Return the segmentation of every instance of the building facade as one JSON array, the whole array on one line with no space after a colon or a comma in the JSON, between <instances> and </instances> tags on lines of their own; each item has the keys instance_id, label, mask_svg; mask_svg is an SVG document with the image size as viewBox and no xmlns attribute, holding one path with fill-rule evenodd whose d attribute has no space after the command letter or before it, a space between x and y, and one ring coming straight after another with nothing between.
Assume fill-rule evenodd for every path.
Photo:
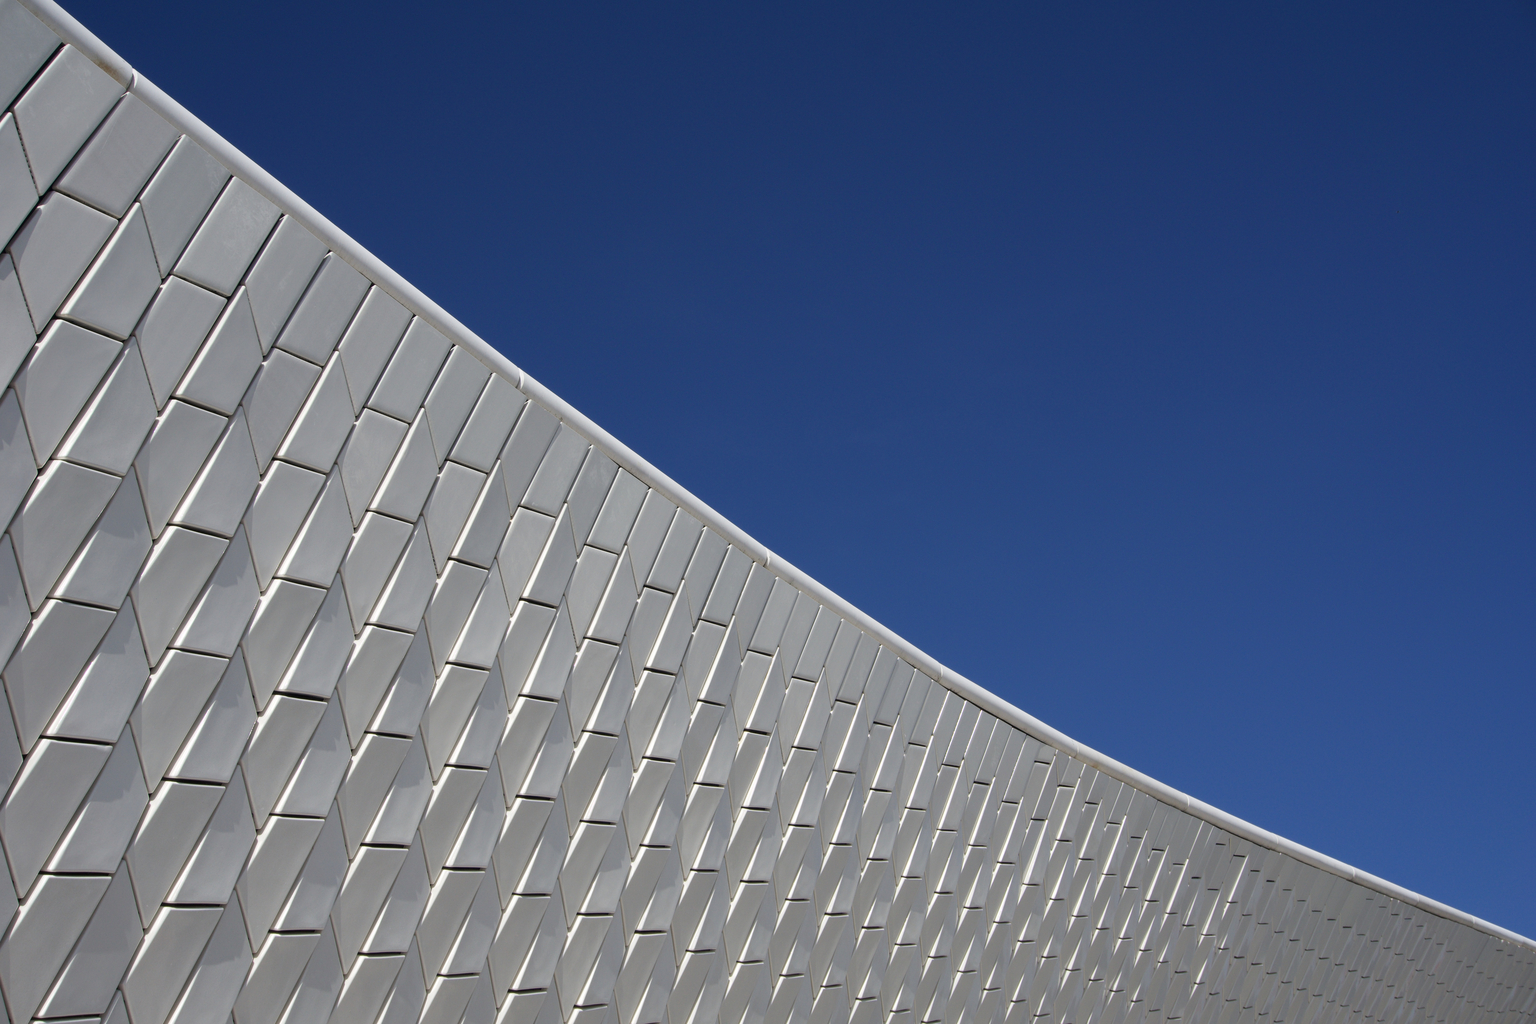
<instances>
[{"instance_id":1,"label":"building facade","mask_svg":"<svg viewBox=\"0 0 1536 1024\"><path fill-rule=\"evenodd\" d=\"M0 791L1 988L8 1020L100 1020L107 1024L744 1024L748 1022L1520 1022L1536 1017L1536 944L1237 821L1073 742L918 651L761 546L505 359L134 71L50 0L0 0L0 520Z\"/></svg>"}]
</instances>

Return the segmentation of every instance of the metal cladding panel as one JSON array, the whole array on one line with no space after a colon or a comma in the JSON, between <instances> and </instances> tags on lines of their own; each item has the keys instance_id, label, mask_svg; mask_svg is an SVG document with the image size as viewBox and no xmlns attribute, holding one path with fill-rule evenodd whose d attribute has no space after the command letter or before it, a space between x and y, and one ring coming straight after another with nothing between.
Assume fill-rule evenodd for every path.
<instances>
[{"instance_id":1,"label":"metal cladding panel","mask_svg":"<svg viewBox=\"0 0 1536 1024\"><path fill-rule=\"evenodd\" d=\"M999 708L774 559L498 358L467 342L385 270L335 243L329 225L223 151L109 59L55 7L0 1L0 229L7 246L0 264L0 551L0 836L8 866L0 885L0 983L9 1019L98 1018L134 1024L410 1024L725 1022L1524 1021L1536 1016L1536 950L1526 941L1238 826Z\"/></svg>"}]
</instances>

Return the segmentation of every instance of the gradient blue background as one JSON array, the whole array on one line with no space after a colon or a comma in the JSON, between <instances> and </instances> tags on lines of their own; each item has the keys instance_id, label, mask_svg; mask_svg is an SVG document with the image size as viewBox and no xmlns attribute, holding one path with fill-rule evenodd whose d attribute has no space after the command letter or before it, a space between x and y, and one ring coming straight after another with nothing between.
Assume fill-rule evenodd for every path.
<instances>
[{"instance_id":1,"label":"gradient blue background","mask_svg":"<svg viewBox=\"0 0 1536 1024\"><path fill-rule=\"evenodd\" d=\"M927 651L1076 738L1256 824L1528 935L1535 935L1536 623L1536 9L1529 3L1191 3L1155 12L1140 4L766 6L419 4L67 0L70 9L128 60L507 355L752 534Z\"/></svg>"}]
</instances>

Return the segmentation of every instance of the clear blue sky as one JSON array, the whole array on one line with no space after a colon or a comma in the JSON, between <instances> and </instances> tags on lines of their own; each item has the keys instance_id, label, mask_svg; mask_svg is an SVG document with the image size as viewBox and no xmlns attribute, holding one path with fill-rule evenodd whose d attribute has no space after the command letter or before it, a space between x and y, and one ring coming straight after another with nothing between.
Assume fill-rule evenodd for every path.
<instances>
[{"instance_id":1,"label":"clear blue sky","mask_svg":"<svg viewBox=\"0 0 1536 1024\"><path fill-rule=\"evenodd\" d=\"M71 10L126 58L506 354L755 536L935 656L1084 742L1257 824L1528 935L1536 935L1536 329L1536 6L1521 2L973 5L335 4L67 1Z\"/></svg>"}]
</instances>

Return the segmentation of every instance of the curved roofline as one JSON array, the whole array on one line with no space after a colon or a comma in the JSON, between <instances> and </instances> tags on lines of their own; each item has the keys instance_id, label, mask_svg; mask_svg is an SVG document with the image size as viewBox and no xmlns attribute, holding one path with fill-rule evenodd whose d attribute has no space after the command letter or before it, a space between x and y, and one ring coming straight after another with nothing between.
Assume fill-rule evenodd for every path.
<instances>
[{"instance_id":1,"label":"curved roofline","mask_svg":"<svg viewBox=\"0 0 1536 1024\"><path fill-rule=\"evenodd\" d=\"M657 490L777 575L855 624L951 691L1039 740L1140 791L1238 837L1437 916L1535 951L1535 940L1409 890L1247 822L1150 777L1071 738L1006 701L932 657L772 551L532 377L149 80L53 0L17 0L62 39L88 57L127 90L207 150L229 170L306 227L339 256L415 313L612 457L622 467Z\"/></svg>"}]
</instances>

